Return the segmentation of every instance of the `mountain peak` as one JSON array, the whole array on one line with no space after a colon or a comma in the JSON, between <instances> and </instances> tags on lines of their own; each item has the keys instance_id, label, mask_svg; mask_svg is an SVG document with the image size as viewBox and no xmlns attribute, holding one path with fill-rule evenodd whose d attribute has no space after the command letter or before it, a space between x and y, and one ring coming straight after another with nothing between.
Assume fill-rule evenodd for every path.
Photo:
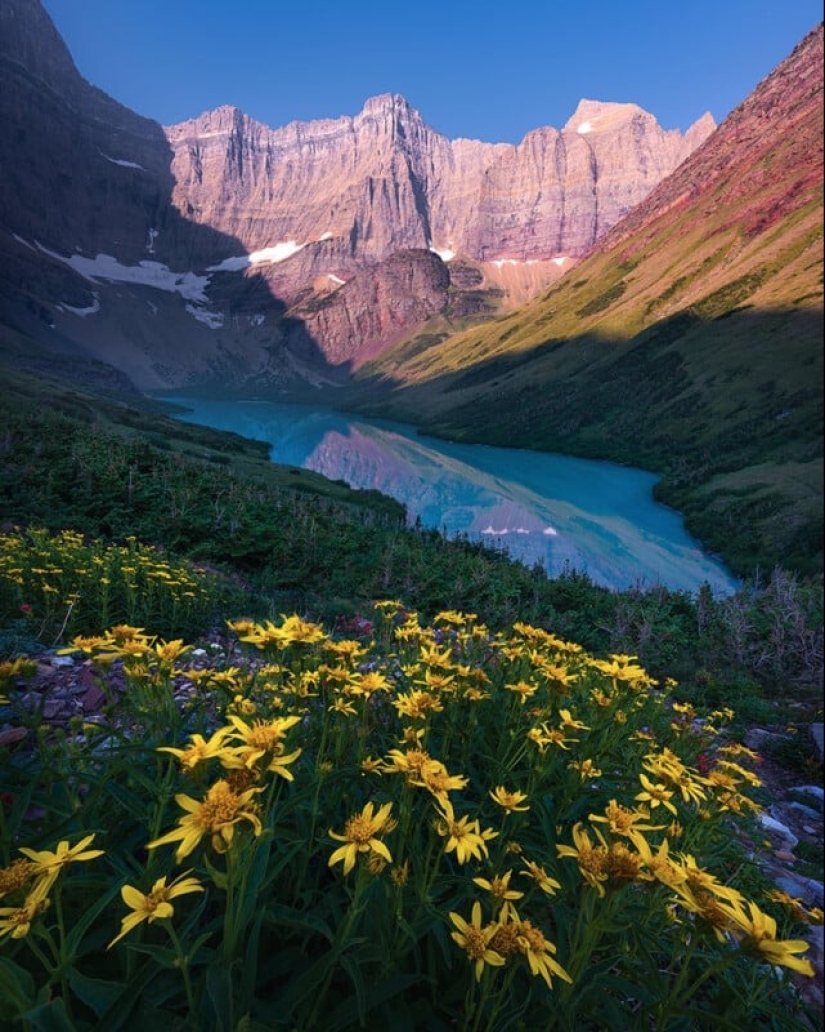
<instances>
[{"instance_id":1,"label":"mountain peak","mask_svg":"<svg viewBox=\"0 0 825 1032\"><path fill-rule=\"evenodd\" d=\"M369 112L391 110L401 110L410 111L414 110L404 96L400 94L392 92L376 95L365 100L363 108L364 113Z\"/></svg>"},{"instance_id":2,"label":"mountain peak","mask_svg":"<svg viewBox=\"0 0 825 1032\"><path fill-rule=\"evenodd\" d=\"M628 103L603 102L586 99L581 99L574 113L565 125L563 130L574 131L584 134L612 129L636 116L641 115L653 118L636 104Z\"/></svg>"},{"instance_id":3,"label":"mountain peak","mask_svg":"<svg viewBox=\"0 0 825 1032\"><path fill-rule=\"evenodd\" d=\"M419 112L400 94L391 92L374 96L367 99L358 117L401 118L406 120L423 121Z\"/></svg>"}]
</instances>

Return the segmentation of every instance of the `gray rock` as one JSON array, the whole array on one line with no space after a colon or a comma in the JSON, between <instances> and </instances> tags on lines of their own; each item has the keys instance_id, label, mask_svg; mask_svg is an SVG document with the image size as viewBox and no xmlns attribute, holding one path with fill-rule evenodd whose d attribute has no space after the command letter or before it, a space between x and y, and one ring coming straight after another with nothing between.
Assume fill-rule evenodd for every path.
<instances>
[{"instance_id":1,"label":"gray rock","mask_svg":"<svg viewBox=\"0 0 825 1032\"><path fill-rule=\"evenodd\" d=\"M51 666L54 668L67 668L75 666L75 660L70 656L62 656L56 655L51 657L49 661Z\"/></svg>"},{"instance_id":2,"label":"gray rock","mask_svg":"<svg viewBox=\"0 0 825 1032\"><path fill-rule=\"evenodd\" d=\"M750 749L757 751L762 751L767 744L774 744L790 740L789 736L772 732L762 728L751 728L747 732L744 738L744 744Z\"/></svg>"},{"instance_id":3,"label":"gray rock","mask_svg":"<svg viewBox=\"0 0 825 1032\"><path fill-rule=\"evenodd\" d=\"M811 807L815 807L819 814L821 815L825 809L825 792L822 787L814 785L803 785L799 786L795 786L789 789L789 794L804 801L804 803Z\"/></svg>"},{"instance_id":4,"label":"gray rock","mask_svg":"<svg viewBox=\"0 0 825 1032\"><path fill-rule=\"evenodd\" d=\"M780 836L791 850L798 844L799 840L787 826L768 814L764 813L759 815L759 821L766 830Z\"/></svg>"},{"instance_id":5,"label":"gray rock","mask_svg":"<svg viewBox=\"0 0 825 1032\"><path fill-rule=\"evenodd\" d=\"M810 878L799 875L794 872L785 870L775 875L774 880L777 887L786 892L794 899L799 899L807 906L823 907L823 903L825 890L822 883Z\"/></svg>"},{"instance_id":6,"label":"gray rock","mask_svg":"<svg viewBox=\"0 0 825 1032\"><path fill-rule=\"evenodd\" d=\"M787 808L804 817L816 819L821 821L823 815L819 812L799 802L794 801L787 804Z\"/></svg>"}]
</instances>

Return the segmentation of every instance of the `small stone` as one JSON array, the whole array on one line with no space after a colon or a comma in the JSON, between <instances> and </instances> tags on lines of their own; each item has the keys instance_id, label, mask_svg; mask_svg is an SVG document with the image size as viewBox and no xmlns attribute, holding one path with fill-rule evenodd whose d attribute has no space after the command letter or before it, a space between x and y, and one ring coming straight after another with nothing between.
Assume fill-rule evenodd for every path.
<instances>
[{"instance_id":1,"label":"small stone","mask_svg":"<svg viewBox=\"0 0 825 1032\"><path fill-rule=\"evenodd\" d=\"M810 807L795 801L787 804L787 809L799 815L817 820L821 820L821 814Z\"/></svg>"},{"instance_id":2,"label":"small stone","mask_svg":"<svg viewBox=\"0 0 825 1032\"><path fill-rule=\"evenodd\" d=\"M759 815L759 820L762 826L768 831L778 835L785 840L790 849L795 848L799 840L787 826L767 814L763 813Z\"/></svg>"},{"instance_id":3,"label":"small stone","mask_svg":"<svg viewBox=\"0 0 825 1032\"><path fill-rule=\"evenodd\" d=\"M803 800L807 805L816 807L820 814L825 810L825 791L822 787L815 785L802 785L789 788L789 794Z\"/></svg>"},{"instance_id":4,"label":"small stone","mask_svg":"<svg viewBox=\"0 0 825 1032\"><path fill-rule=\"evenodd\" d=\"M19 742L27 736L28 732L26 728L18 726L0 730L0 746L8 746Z\"/></svg>"},{"instance_id":5,"label":"small stone","mask_svg":"<svg viewBox=\"0 0 825 1032\"><path fill-rule=\"evenodd\" d=\"M790 742L791 740L789 736L772 732L762 728L751 728L746 733L744 739L744 744L750 749L757 751L763 750L768 743Z\"/></svg>"},{"instance_id":6,"label":"small stone","mask_svg":"<svg viewBox=\"0 0 825 1032\"><path fill-rule=\"evenodd\" d=\"M55 655L50 658L50 663L53 668L69 668L75 666L75 660L70 656L59 656Z\"/></svg>"},{"instance_id":7,"label":"small stone","mask_svg":"<svg viewBox=\"0 0 825 1032\"><path fill-rule=\"evenodd\" d=\"M87 689L81 701L84 712L88 713L97 713L102 707L105 702L105 696L101 689L94 685Z\"/></svg>"}]
</instances>

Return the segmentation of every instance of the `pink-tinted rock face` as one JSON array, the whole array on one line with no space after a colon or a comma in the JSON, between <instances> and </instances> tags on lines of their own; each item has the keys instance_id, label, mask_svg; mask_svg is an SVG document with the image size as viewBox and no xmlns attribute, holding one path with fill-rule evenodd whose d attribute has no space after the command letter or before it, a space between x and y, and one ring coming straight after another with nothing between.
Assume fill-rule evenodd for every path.
<instances>
[{"instance_id":1,"label":"pink-tinted rock face","mask_svg":"<svg viewBox=\"0 0 825 1032\"><path fill-rule=\"evenodd\" d=\"M173 202L182 214L237 238L252 252L290 240L302 245L322 239L333 240L340 269L383 260L398 249L432 247L480 261L508 258L525 261L582 255L608 229L639 202L715 128L707 115L685 134L663 131L653 117L634 105L583 101L564 129L538 128L517 145L448 139L431 130L401 96L390 94L369 99L359 115L269 129L228 106L165 130L172 150Z\"/></svg>"}]
</instances>

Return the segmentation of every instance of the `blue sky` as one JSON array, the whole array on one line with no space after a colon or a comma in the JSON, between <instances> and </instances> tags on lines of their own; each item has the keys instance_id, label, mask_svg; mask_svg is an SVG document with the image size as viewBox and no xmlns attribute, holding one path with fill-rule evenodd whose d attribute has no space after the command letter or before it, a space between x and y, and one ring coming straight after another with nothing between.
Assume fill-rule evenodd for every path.
<instances>
[{"instance_id":1,"label":"blue sky","mask_svg":"<svg viewBox=\"0 0 825 1032\"><path fill-rule=\"evenodd\" d=\"M707 110L720 123L823 17L822 0L642 0L624 4L611 0L499 0L482 4L460 0L289 0L42 0L84 77L128 107L163 124L173 124L227 103L275 129L292 121L355 115L368 97L387 92L402 93L432 128L452 139L466 137L492 142L519 142L527 132L540 126L563 127L580 99L636 103L655 116L664 129L685 129Z\"/></svg>"}]
</instances>

